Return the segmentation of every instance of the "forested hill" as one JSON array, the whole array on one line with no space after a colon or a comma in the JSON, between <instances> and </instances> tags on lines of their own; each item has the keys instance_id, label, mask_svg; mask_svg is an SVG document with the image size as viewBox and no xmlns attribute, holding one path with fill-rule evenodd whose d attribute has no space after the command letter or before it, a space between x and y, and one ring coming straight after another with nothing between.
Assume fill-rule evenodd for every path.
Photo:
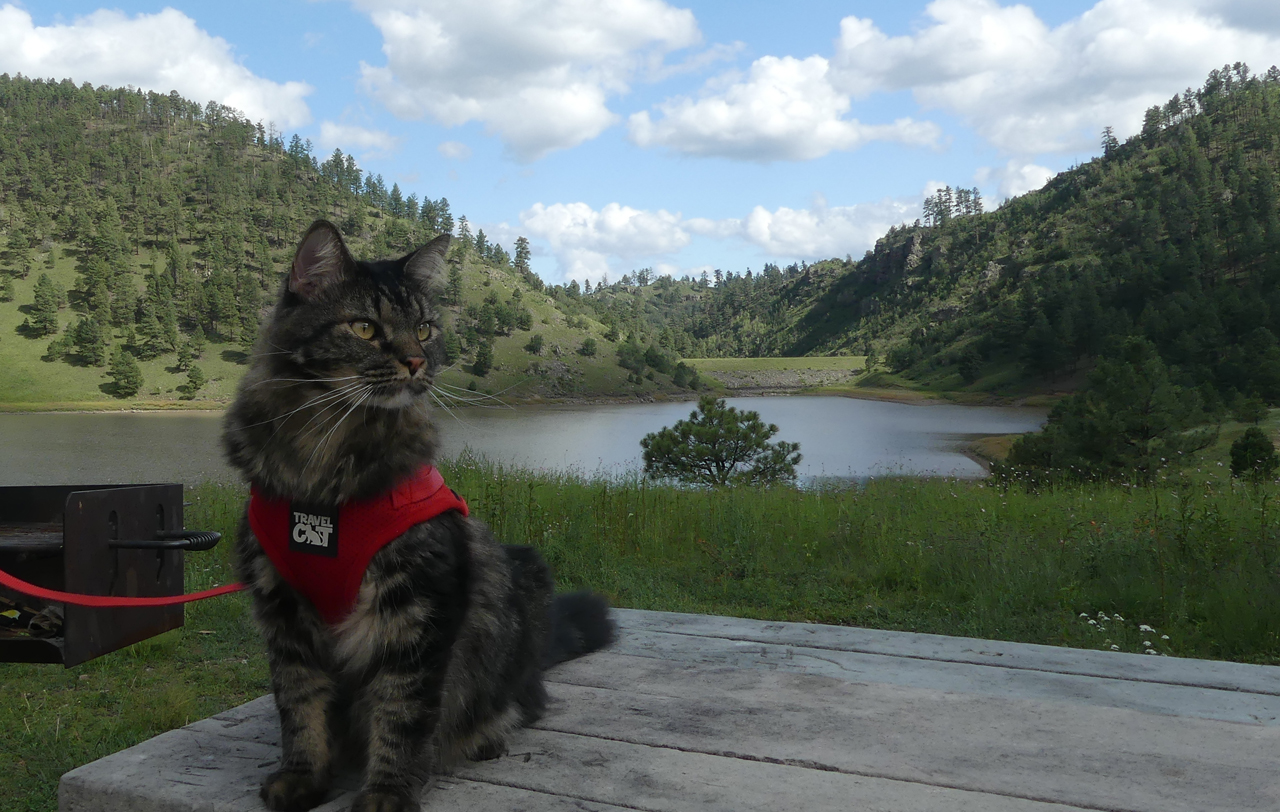
<instances>
[{"instance_id":1,"label":"forested hill","mask_svg":"<svg viewBox=\"0 0 1280 812\"><path fill-rule=\"evenodd\" d=\"M199 104L173 95L3 76L0 87L0 403L75 403L124 397L143 400L226 400L242 372L255 333L304 228L319 216L338 222L357 256L378 257L402 253L445 231L455 233L448 296L453 316L445 334L454 368L444 380L479 392L516 388L516 395L649 394L677 388L670 369L644 377L618 365L615 349L599 320L572 307L572 291L546 287L530 270L527 240L505 249L452 213L446 198L419 200L363 170L339 150L319 159L297 134L289 138L218 103Z\"/></svg>"},{"instance_id":2,"label":"forested hill","mask_svg":"<svg viewBox=\"0 0 1280 812\"><path fill-rule=\"evenodd\" d=\"M1121 337L1145 336L1181 383L1199 388L1208 405L1243 393L1280 404L1280 187L1280 70L1254 77L1243 64L1211 73L1205 85L1148 110L1142 132L1123 143L1103 133L1103 156L1061 174L1040 190L1009 201L990 213L970 191L945 189L927 201L925 221L890 230L862 260L831 260L780 274L730 277L685 323L690 338L724 354L792 355L875 352L890 369L933 385L1005 390L1030 385L1071 388L1085 369Z\"/></svg>"}]
</instances>

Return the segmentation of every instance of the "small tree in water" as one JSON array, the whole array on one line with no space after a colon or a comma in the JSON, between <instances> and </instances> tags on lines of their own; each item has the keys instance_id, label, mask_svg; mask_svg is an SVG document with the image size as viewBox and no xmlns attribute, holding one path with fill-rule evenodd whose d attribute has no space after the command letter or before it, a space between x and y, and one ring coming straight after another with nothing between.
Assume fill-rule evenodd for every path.
<instances>
[{"instance_id":1,"label":"small tree in water","mask_svg":"<svg viewBox=\"0 0 1280 812\"><path fill-rule=\"evenodd\" d=\"M668 478L690 483L715 486L738 484L766 484L778 482L794 482L796 476L795 465L800 462L799 444L781 441L770 444L769 439L779 431L777 426L763 423L755 411L740 412L722 400L709 395L702 397L689 419L647 435L641 440L645 475L654 478Z\"/></svg>"}]
</instances>

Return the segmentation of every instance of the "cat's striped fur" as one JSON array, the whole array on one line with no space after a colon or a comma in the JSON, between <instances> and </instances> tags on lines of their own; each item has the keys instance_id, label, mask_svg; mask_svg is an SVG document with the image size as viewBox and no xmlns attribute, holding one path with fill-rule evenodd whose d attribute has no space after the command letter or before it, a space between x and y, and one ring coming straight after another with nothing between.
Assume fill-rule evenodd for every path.
<instances>
[{"instance_id":1,"label":"cat's striped fur","mask_svg":"<svg viewBox=\"0 0 1280 812\"><path fill-rule=\"evenodd\" d=\"M613 632L603 600L586 592L554 597L550 572L534 549L499 545L484 524L451 511L411 529L378 552L368 567L353 610L337 627L326 626L310 603L279 576L243 519L236 548L237 570L248 587L266 644L282 732L282 763L263 785L262 798L272 810L307 810L325 798L335 769L362 764L363 785L352 808L360 812L415 810L425 775L462 759L499 756L509 732L538 718L546 705L541 673L546 666L606 645ZM224 443L229 460L267 497L333 505L378 494L435 456L436 436L427 399L443 354L437 300L449 240L446 235L401 260L363 263L352 260L335 226L318 221L303 239L273 315L264 326L253 363L226 418Z\"/></svg>"}]
</instances>

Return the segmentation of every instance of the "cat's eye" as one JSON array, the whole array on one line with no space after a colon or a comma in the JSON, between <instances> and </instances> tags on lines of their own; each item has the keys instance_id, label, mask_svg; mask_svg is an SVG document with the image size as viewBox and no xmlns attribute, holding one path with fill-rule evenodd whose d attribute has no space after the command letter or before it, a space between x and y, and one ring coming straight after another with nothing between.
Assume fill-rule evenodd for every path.
<instances>
[{"instance_id":1,"label":"cat's eye","mask_svg":"<svg viewBox=\"0 0 1280 812\"><path fill-rule=\"evenodd\" d=\"M417 336L420 341L426 341L431 338L433 331L433 326L429 323L423 323L418 326L417 332Z\"/></svg>"},{"instance_id":2,"label":"cat's eye","mask_svg":"<svg viewBox=\"0 0 1280 812\"><path fill-rule=\"evenodd\" d=\"M376 332L373 324L367 321L358 320L350 322L348 326L356 336L362 339L368 340L373 338Z\"/></svg>"}]
</instances>

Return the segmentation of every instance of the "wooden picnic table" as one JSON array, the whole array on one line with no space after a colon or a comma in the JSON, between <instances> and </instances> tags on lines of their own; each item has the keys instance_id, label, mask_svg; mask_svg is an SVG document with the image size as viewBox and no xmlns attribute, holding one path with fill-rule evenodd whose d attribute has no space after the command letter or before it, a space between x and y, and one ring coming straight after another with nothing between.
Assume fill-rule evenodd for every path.
<instances>
[{"instance_id":1,"label":"wooden picnic table","mask_svg":"<svg viewBox=\"0 0 1280 812\"><path fill-rule=\"evenodd\" d=\"M866 812L1183 812L1278 810L1280 802L1280 668L841 627L618 609L619 639L611 649L559 666L547 676L552 703L544 720L513 737L507 755L434 779L423 797L423 809L443 812L589 810L708 810L712 812L847 810ZM269 695L71 771L60 783L61 812L258 812L258 786L279 758L277 719ZM351 800L347 788L318 809L337 812Z\"/></svg>"}]
</instances>

